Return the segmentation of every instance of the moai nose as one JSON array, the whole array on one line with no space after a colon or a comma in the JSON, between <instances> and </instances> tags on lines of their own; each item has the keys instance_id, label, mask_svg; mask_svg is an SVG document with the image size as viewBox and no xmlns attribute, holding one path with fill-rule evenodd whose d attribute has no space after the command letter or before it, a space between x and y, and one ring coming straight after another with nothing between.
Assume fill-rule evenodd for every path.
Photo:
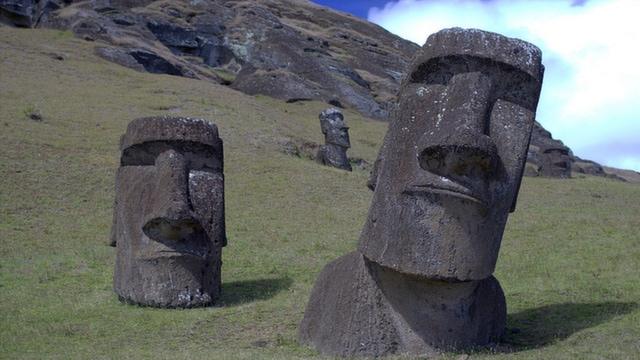
<instances>
[{"instance_id":1,"label":"moai nose","mask_svg":"<svg viewBox=\"0 0 640 360\"><path fill-rule=\"evenodd\" d=\"M480 72L471 72L458 74L452 77L446 89L446 100L443 105L439 118L450 129L453 134L461 132L476 133L479 135L487 135L493 94L493 82L491 77L487 74Z\"/></svg>"},{"instance_id":2,"label":"moai nose","mask_svg":"<svg viewBox=\"0 0 640 360\"><path fill-rule=\"evenodd\" d=\"M185 239L189 237L202 227L194 215L189 203L188 192L188 174L187 161L183 155L173 150L168 150L158 156L155 163L157 175L154 204L151 218L143 226L144 233L151 238L160 241L167 241Z\"/></svg>"},{"instance_id":3,"label":"moai nose","mask_svg":"<svg viewBox=\"0 0 640 360\"><path fill-rule=\"evenodd\" d=\"M488 177L495 171L498 160L497 147L488 135L489 124L493 93L493 81L489 75L479 72L457 74L452 77L446 89L447 99L442 106L436 124L437 131L427 134L425 141L425 145L419 155L420 166L425 170L455 180L462 177L466 179L471 178L484 179Z\"/></svg>"}]
</instances>

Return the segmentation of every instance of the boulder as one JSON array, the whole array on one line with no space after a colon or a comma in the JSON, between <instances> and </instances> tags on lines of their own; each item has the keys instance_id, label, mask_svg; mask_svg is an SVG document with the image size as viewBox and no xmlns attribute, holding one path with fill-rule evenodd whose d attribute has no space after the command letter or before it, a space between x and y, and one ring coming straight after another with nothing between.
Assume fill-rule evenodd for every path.
<instances>
[{"instance_id":1,"label":"boulder","mask_svg":"<svg viewBox=\"0 0 640 360\"><path fill-rule=\"evenodd\" d=\"M0 23L6 24L11 26L20 27L32 27L38 23L42 17L58 9L62 6L71 2L71 0L66 1L58 0L0 0Z\"/></svg>"}]
</instances>

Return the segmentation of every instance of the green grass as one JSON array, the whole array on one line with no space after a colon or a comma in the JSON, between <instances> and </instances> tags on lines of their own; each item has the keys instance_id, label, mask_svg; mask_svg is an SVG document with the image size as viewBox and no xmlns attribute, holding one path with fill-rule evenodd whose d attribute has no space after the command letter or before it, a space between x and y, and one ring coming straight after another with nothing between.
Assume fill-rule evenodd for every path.
<instances>
[{"instance_id":1,"label":"green grass","mask_svg":"<svg viewBox=\"0 0 640 360\"><path fill-rule=\"evenodd\" d=\"M0 28L0 254L0 358L212 358L237 359L322 358L316 350L294 343L314 279L326 263L354 249L372 196L365 185L369 171L356 169L351 173L319 166L306 158L287 155L281 150L285 141L323 143L317 116L327 105L311 101L289 104L264 97L250 97L211 83L175 77L139 73L92 56L92 43L76 39L66 32ZM506 293L508 308L508 333L498 347L470 352L471 358L632 359L640 352L640 186L594 177L559 180L525 178L516 212L510 216L495 274ZM114 176L119 160L118 140L130 120L148 115L175 115L207 119L217 124L225 147L226 213L229 244L223 251L223 295L215 307L186 310L140 308L120 303L111 288L115 249L107 245L114 197ZM351 156L373 163L387 125L345 110L345 121L351 128ZM35 111L42 117L37 122L24 115ZM462 354L443 354L443 358L458 358Z\"/></svg>"}]
</instances>

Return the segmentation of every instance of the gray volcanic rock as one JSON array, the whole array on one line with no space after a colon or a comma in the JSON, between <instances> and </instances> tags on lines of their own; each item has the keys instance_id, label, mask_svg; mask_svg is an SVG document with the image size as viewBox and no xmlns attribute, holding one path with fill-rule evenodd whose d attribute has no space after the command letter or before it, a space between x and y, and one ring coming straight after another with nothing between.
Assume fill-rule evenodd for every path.
<instances>
[{"instance_id":1,"label":"gray volcanic rock","mask_svg":"<svg viewBox=\"0 0 640 360\"><path fill-rule=\"evenodd\" d=\"M552 145L541 146L539 158L540 157L539 175L547 177L560 178L571 178L571 165L568 148L564 146Z\"/></svg>"},{"instance_id":2,"label":"gray volcanic rock","mask_svg":"<svg viewBox=\"0 0 640 360\"><path fill-rule=\"evenodd\" d=\"M261 94L291 102L304 99L324 101L335 106L352 108L371 118L386 120L401 78L405 74L408 62L417 49L417 45L402 39L367 21L302 0L281 0L247 1L231 0L211 2L197 1L98 1L59 3L60 10L52 13L24 5L11 13L21 17L16 21L5 20L14 26L34 26L67 30L71 28L78 37L108 44L125 53L100 49L95 52L105 58L135 69L215 81L251 95ZM0 6L9 7L10 0L0 0Z\"/></svg>"},{"instance_id":3,"label":"gray volcanic rock","mask_svg":"<svg viewBox=\"0 0 640 360\"><path fill-rule=\"evenodd\" d=\"M602 166L592 161L582 159L574 155L570 148L567 147L561 140L553 139L552 134L543 127L535 120L527 155L527 161L524 176L534 177L541 176L566 179L571 177L571 173L586 174L598 176L610 176L610 174L606 173ZM566 151L566 158L568 167L563 167L564 170L559 169L548 171L550 163L545 160L544 152L551 149L556 149ZM620 180L625 181L622 177Z\"/></svg>"},{"instance_id":4,"label":"gray volcanic rock","mask_svg":"<svg viewBox=\"0 0 640 360\"><path fill-rule=\"evenodd\" d=\"M2 23L18 27L32 27L39 21L42 16L47 14L60 8L64 4L69 3L72 1L46 0L42 1L38 0L0 0L0 23Z\"/></svg>"}]
</instances>

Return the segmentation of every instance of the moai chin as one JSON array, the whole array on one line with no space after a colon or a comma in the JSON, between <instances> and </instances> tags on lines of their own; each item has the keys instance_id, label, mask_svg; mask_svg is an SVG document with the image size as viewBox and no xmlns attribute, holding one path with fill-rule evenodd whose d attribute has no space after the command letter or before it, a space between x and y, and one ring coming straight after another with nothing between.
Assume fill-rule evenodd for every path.
<instances>
[{"instance_id":1,"label":"moai chin","mask_svg":"<svg viewBox=\"0 0 640 360\"><path fill-rule=\"evenodd\" d=\"M317 279L301 326L298 342L313 345L326 355L341 356L380 356L397 353L425 355L441 350L457 350L489 344L498 340L506 327L506 306L503 292L493 274L508 213L514 211L525 162L543 76L540 50L527 42L480 30L452 28L431 35L413 59L407 75L401 85L386 136L369 183L374 193L368 216L355 251L328 264Z\"/></svg>"},{"instance_id":2,"label":"moai chin","mask_svg":"<svg viewBox=\"0 0 640 360\"><path fill-rule=\"evenodd\" d=\"M221 251L226 242L224 204L223 148L216 125L203 120L174 117L147 117L133 120L120 140L121 160L116 176L116 196L110 242L117 250L114 280L114 290L122 301L153 307L194 307L210 305L221 293Z\"/></svg>"},{"instance_id":3,"label":"moai chin","mask_svg":"<svg viewBox=\"0 0 640 360\"><path fill-rule=\"evenodd\" d=\"M322 131L325 136L325 144L319 148L316 157L318 163L349 171L352 171L346 152L350 145L350 141L348 131L349 127L344 122L343 114L338 110L333 108L323 110L319 116Z\"/></svg>"}]
</instances>

